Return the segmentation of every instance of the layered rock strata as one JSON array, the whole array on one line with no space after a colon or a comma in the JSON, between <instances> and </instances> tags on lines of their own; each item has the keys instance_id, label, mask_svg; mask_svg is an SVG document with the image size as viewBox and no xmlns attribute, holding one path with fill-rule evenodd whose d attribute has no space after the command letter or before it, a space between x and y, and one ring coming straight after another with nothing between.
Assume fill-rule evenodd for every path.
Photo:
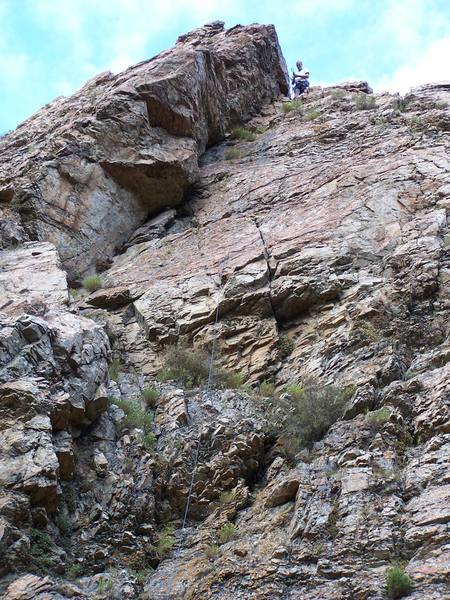
<instances>
[{"instance_id":1,"label":"layered rock strata","mask_svg":"<svg viewBox=\"0 0 450 600\"><path fill-rule=\"evenodd\" d=\"M386 569L397 560L411 577L413 599L440 600L448 596L449 448L449 309L450 235L448 231L450 95L448 84L426 85L405 96L372 93L365 81L312 89L299 105L283 102L278 94L286 92L286 71L273 28L255 25L227 30L218 22L181 37L174 48L119 75L102 74L69 99L57 99L0 142L1 281L0 388L0 508L1 590L6 598L149 598L153 600L200 599L380 600L386 597ZM274 436L267 432L263 400L249 386L270 378L279 390L308 377L352 391L342 416L320 440L288 462ZM168 345L183 340L194 353L211 346L214 338L221 363L249 384L236 390L183 389L175 381L155 382ZM68 290L64 269L73 282L97 265L104 287L91 294ZM186 530L181 525L190 488L192 493ZM152 402L145 402L147 387L153 389Z\"/></svg>"}]
</instances>

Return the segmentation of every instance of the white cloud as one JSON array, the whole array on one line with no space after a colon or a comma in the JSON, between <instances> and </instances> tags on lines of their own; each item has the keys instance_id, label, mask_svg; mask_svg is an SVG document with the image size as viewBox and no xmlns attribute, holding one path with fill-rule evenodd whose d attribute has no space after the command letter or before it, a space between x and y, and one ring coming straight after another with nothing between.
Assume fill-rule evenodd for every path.
<instances>
[{"instance_id":1,"label":"white cloud","mask_svg":"<svg viewBox=\"0 0 450 600\"><path fill-rule=\"evenodd\" d=\"M286 10L290 14L305 18L312 18L317 21L329 18L340 12L349 11L357 2L357 0L294 0L283 5L283 10Z\"/></svg>"},{"instance_id":2,"label":"white cloud","mask_svg":"<svg viewBox=\"0 0 450 600\"><path fill-rule=\"evenodd\" d=\"M392 65L396 65L392 72L373 82L373 86L376 91L389 91L405 93L412 87L417 85L450 78L450 73L448 57L450 56L450 12L443 12L441 3L437 0L388 0L385 7L373 28L373 36L380 40L385 39L384 47Z\"/></svg>"},{"instance_id":3,"label":"white cloud","mask_svg":"<svg viewBox=\"0 0 450 600\"><path fill-rule=\"evenodd\" d=\"M380 91L397 91L403 94L409 91L411 87L422 84L450 79L449 59L450 55L450 36L431 42L414 60L397 68L391 76L382 79L376 82L376 89Z\"/></svg>"},{"instance_id":4,"label":"white cloud","mask_svg":"<svg viewBox=\"0 0 450 600\"><path fill-rule=\"evenodd\" d=\"M181 21L185 18L195 18L201 24L217 17L221 14L227 15L238 6L237 0L229 0L226 6L219 0L177 0L170 3L152 0L66 0L59 2L52 0L35 0L32 6L37 19L53 31L66 36L67 48L77 57L79 64L94 65L97 70L110 70L117 72L146 57L146 50L153 36L163 31L176 20ZM88 25L95 24L96 32L94 36ZM100 62L99 56L108 57Z\"/></svg>"}]
</instances>

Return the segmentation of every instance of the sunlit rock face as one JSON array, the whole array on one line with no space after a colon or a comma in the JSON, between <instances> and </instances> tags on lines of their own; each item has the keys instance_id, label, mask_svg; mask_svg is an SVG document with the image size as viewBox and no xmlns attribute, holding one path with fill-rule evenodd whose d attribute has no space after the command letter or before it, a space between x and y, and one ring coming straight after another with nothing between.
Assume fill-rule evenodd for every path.
<instances>
[{"instance_id":1,"label":"sunlit rock face","mask_svg":"<svg viewBox=\"0 0 450 600\"><path fill-rule=\"evenodd\" d=\"M58 248L64 267L72 278L95 268L97 260L103 264L143 221L163 208L179 205L186 191L198 178L198 158L206 147L222 139L229 125L256 114L260 108L287 90L286 69L273 26L255 25L224 30L223 23L217 22L181 37L173 48L120 74L104 73L89 81L80 91L68 98L58 98L35 114L1 142L0 177L0 197L5 204L5 216L9 216L11 223L7 229L12 241L20 236L20 227L30 240L49 240Z\"/></svg>"},{"instance_id":2,"label":"sunlit rock face","mask_svg":"<svg viewBox=\"0 0 450 600\"><path fill-rule=\"evenodd\" d=\"M372 93L366 82L349 82L326 88L313 87L300 105L286 103L286 70L273 27L255 25L227 30L218 22L182 36L173 48L118 75L101 74L69 99L56 99L0 142L0 486L0 591L7 598L151 598L155 600L201 599L380 600L386 596L386 569L397 560L411 577L411 599L439 600L448 596L449 446L449 364L450 196L449 173L450 90L447 83L426 85L405 96ZM275 391L261 381L270 380L279 393L307 379L348 391L341 417L316 442L293 455L282 454L283 440L268 429L264 395ZM179 341L194 358L214 343L220 364L236 375L232 389L204 389L159 377L167 348ZM103 287L91 293L68 288L98 269Z\"/></svg>"}]
</instances>

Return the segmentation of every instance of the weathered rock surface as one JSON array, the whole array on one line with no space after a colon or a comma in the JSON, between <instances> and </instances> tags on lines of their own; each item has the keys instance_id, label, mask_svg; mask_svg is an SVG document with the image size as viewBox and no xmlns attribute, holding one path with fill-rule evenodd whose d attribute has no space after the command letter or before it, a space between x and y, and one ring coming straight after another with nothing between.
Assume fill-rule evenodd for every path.
<instances>
[{"instance_id":1,"label":"weathered rock surface","mask_svg":"<svg viewBox=\"0 0 450 600\"><path fill-rule=\"evenodd\" d=\"M9 219L11 231L22 227L29 239L49 240L58 248L64 267L72 278L95 267L96 260L108 258L148 216L180 203L186 191L198 178L198 158L205 148L221 139L230 124L238 123L257 113L261 107L287 91L286 69L273 26L255 25L224 30L223 23L216 22L180 38L174 48L117 75L104 73L91 80L71 98L58 98L25 122L1 141L0 198L4 218ZM10 233L11 240L21 236Z\"/></svg>"},{"instance_id":2,"label":"weathered rock surface","mask_svg":"<svg viewBox=\"0 0 450 600\"><path fill-rule=\"evenodd\" d=\"M2 574L13 568L27 564L33 551L28 537L21 529L33 522L42 527L48 523L47 514L56 511L61 493L60 481L72 479L74 467L73 437L79 435L80 430L92 424L105 409L107 401L103 384L106 378L109 342L102 328L91 321L67 311L68 295L65 273L61 270L56 250L50 243L25 243L20 249L0 251L1 277L3 281L0 320L0 446L1 529L0 542ZM11 597L21 597L18 590L9 592ZM37 591L28 597L39 597Z\"/></svg>"},{"instance_id":3,"label":"weathered rock surface","mask_svg":"<svg viewBox=\"0 0 450 600\"><path fill-rule=\"evenodd\" d=\"M9 598L99 598L310 600L380 600L386 597L385 572L392 560L402 561L413 582L412 599L438 600L450 596L448 558L450 430L449 333L450 234L448 230L450 93L447 83L415 88L409 96L372 95L367 82L348 82L332 88L315 88L295 107L274 100L285 90L285 71L273 29L256 25L224 31L218 23L181 37L175 48L116 76L102 74L70 99L54 101L1 142L6 162L0 167L2 224L1 281L0 422L0 507L1 591ZM154 382L167 345L183 338L192 348L211 347L215 335L222 363L252 383L271 378L278 387L310 377L354 390L341 419L319 440L288 462L265 427L264 403L248 390L181 389L175 382ZM104 287L92 294L69 292L55 248L72 279L99 262ZM247 124L255 139L240 140L226 134L229 127L252 117ZM181 530L189 489L192 493L186 528ZM106 375L109 343L117 360ZM158 390L146 405L146 387Z\"/></svg>"}]
</instances>

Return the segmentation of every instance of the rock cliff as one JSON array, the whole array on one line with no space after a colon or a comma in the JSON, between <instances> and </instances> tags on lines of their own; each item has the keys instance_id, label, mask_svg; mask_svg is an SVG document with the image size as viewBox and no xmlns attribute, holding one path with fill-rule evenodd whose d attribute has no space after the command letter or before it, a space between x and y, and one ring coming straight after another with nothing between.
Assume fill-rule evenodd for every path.
<instances>
[{"instance_id":1,"label":"rock cliff","mask_svg":"<svg viewBox=\"0 0 450 600\"><path fill-rule=\"evenodd\" d=\"M287 101L287 71L273 27L256 25L228 29L219 21L180 37L173 48L118 75L100 74L70 98L57 98L0 141L0 451L0 589L6 599L139 598L155 600L200 599L379 600L408 593L411 599L439 600L450 596L448 526L450 514L449 456L450 442L449 400L450 160L450 83L422 86L406 96L373 93L365 82L345 83L327 88L314 87L300 102ZM287 441L286 411L295 427L294 405L311 393L311 422L323 418L319 435ZM319 417L324 389L344 403L337 418ZM396 590L388 579L393 563L404 588ZM207 385L210 352L216 355L211 385ZM101 273L90 286L84 276Z\"/></svg>"}]
</instances>

